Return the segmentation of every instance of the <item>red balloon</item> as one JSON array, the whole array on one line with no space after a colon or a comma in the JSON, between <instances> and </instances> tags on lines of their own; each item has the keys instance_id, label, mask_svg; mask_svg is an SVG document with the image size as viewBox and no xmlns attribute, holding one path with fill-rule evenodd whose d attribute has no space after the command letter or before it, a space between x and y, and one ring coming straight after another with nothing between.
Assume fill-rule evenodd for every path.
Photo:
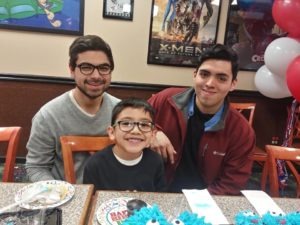
<instances>
[{"instance_id":1,"label":"red balloon","mask_svg":"<svg viewBox=\"0 0 300 225\"><path fill-rule=\"evenodd\" d=\"M286 36L294 39L298 41L299 43L300 41L300 36L299 38L295 38L289 35Z\"/></svg>"},{"instance_id":2,"label":"red balloon","mask_svg":"<svg viewBox=\"0 0 300 225\"><path fill-rule=\"evenodd\" d=\"M276 0L273 4L272 11L273 18L277 25L283 30L288 32L290 37L296 38L300 38L300 1L298 0Z\"/></svg>"},{"instance_id":3,"label":"red balloon","mask_svg":"<svg viewBox=\"0 0 300 225\"><path fill-rule=\"evenodd\" d=\"M289 89L294 98L299 102L300 102L300 56L298 56L289 64L286 75L287 83Z\"/></svg>"}]
</instances>

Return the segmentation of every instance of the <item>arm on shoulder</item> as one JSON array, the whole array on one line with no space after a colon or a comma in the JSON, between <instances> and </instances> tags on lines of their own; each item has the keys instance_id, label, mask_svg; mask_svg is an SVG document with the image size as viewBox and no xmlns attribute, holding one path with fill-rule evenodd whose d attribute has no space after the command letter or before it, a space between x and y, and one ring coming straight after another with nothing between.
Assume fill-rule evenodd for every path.
<instances>
[{"instance_id":1,"label":"arm on shoulder","mask_svg":"<svg viewBox=\"0 0 300 225\"><path fill-rule=\"evenodd\" d=\"M151 143L150 148L158 153L162 156L164 160L170 160L170 161L173 165L174 161L174 156L176 153L173 146L167 136L161 131L157 131L156 134L155 139L154 137Z\"/></svg>"}]
</instances>

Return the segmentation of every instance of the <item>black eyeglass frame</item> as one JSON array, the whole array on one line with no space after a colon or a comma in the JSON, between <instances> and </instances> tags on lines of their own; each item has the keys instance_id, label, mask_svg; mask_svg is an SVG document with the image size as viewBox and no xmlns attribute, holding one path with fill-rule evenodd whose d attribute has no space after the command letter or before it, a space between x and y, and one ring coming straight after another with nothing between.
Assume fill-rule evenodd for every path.
<instances>
[{"instance_id":1,"label":"black eyeglass frame","mask_svg":"<svg viewBox=\"0 0 300 225\"><path fill-rule=\"evenodd\" d=\"M147 133L153 131L154 125L154 123L149 121L133 121L121 120L116 122L115 123L113 126L114 127L118 125L119 129L124 132L128 132L132 131L135 127L136 125L140 131L144 133ZM127 123L131 125L132 127L130 129L126 130L125 131L123 126L122 128L122 123ZM148 124L149 126L149 130L143 130L143 128L141 128L143 124Z\"/></svg>"},{"instance_id":2,"label":"black eyeglass frame","mask_svg":"<svg viewBox=\"0 0 300 225\"><path fill-rule=\"evenodd\" d=\"M84 75L88 76L92 74L95 70L96 68L98 72L101 75L110 75L112 71L112 69L111 65L110 65L106 63L97 65L92 65L94 64L83 62L85 63L77 64L76 63L76 67L78 67L81 73ZM84 66L91 67L91 72L84 72L83 66L84 68ZM108 69L108 72L104 72L100 70L105 68Z\"/></svg>"}]
</instances>

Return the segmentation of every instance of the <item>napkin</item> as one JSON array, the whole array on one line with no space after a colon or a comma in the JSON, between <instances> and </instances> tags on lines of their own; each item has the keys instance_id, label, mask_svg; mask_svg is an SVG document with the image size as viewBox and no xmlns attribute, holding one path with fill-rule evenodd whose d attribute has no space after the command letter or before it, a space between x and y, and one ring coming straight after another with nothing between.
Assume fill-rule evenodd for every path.
<instances>
[{"instance_id":1,"label":"napkin","mask_svg":"<svg viewBox=\"0 0 300 225\"><path fill-rule=\"evenodd\" d=\"M192 212L196 213L199 217L205 217L205 222L207 223L218 224L229 224L228 220L226 218L223 214L221 210L216 203L210 194L207 190L208 189L198 190L194 189L190 190L184 189L182 190L189 204L192 211Z\"/></svg>"},{"instance_id":2,"label":"napkin","mask_svg":"<svg viewBox=\"0 0 300 225\"><path fill-rule=\"evenodd\" d=\"M261 216L267 213L268 211L273 213L280 214L284 214L284 213L280 207L276 204L268 194L262 191L254 190L243 190L242 193L248 200L256 210L259 215Z\"/></svg>"}]
</instances>

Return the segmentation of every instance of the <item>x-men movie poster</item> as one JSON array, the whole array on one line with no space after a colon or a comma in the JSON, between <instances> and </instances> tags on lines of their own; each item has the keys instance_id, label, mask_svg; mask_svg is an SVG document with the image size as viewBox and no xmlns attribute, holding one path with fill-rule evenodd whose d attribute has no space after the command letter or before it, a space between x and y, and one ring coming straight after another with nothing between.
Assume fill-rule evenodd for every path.
<instances>
[{"instance_id":1,"label":"x-men movie poster","mask_svg":"<svg viewBox=\"0 0 300 225\"><path fill-rule=\"evenodd\" d=\"M152 13L148 53L148 64L157 64L179 66L196 66L202 50L216 43L219 16L221 0L153 0Z\"/></svg>"}]
</instances>

